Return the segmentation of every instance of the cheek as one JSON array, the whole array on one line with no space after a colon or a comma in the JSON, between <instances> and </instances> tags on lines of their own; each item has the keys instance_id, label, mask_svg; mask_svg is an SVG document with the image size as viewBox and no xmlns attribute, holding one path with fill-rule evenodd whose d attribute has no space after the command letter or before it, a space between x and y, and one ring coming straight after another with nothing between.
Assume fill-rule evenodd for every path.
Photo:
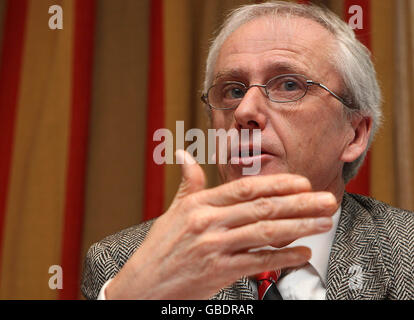
<instances>
[{"instance_id":1,"label":"cheek","mask_svg":"<svg viewBox=\"0 0 414 320\"><path fill-rule=\"evenodd\" d=\"M329 160L329 158L339 158L340 154L340 149L342 145L343 135L345 131L345 124L342 115L333 112L322 114L319 111L314 113L301 116L292 119L289 132L289 137L286 137L286 141L290 140L291 143L287 142L286 148L288 153L293 153L293 157L300 162L306 161L301 165L310 166L312 161ZM313 159L307 163L306 159Z\"/></svg>"},{"instance_id":2,"label":"cheek","mask_svg":"<svg viewBox=\"0 0 414 320\"><path fill-rule=\"evenodd\" d=\"M212 115L211 113L212 121L212 128L217 129L226 129L226 130L230 129L232 125L234 122L234 111L232 110L222 110L218 111L216 110L212 110Z\"/></svg>"}]
</instances>

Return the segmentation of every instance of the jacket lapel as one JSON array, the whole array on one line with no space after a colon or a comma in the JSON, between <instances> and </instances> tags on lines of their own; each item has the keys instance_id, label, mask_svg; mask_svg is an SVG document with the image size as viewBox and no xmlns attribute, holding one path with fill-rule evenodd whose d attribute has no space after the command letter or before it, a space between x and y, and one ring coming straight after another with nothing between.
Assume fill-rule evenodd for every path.
<instances>
[{"instance_id":1,"label":"jacket lapel","mask_svg":"<svg viewBox=\"0 0 414 320\"><path fill-rule=\"evenodd\" d=\"M255 300L254 295L248 277L243 277L234 283L230 286L221 289L217 294L210 298L212 300Z\"/></svg>"},{"instance_id":2,"label":"jacket lapel","mask_svg":"<svg viewBox=\"0 0 414 320\"><path fill-rule=\"evenodd\" d=\"M352 196L346 193L342 203L342 211L331 252L329 261L326 298L330 300L338 300L349 299L353 300L366 299L382 299L386 298L390 277L387 271L384 263L382 257L373 215Z\"/></svg>"}]
</instances>

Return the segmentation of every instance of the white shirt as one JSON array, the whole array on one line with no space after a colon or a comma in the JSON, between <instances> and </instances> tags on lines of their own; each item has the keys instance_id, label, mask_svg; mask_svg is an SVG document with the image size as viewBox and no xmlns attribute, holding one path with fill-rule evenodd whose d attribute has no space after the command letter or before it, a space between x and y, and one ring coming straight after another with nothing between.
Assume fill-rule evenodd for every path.
<instances>
[{"instance_id":1,"label":"white shirt","mask_svg":"<svg viewBox=\"0 0 414 320\"><path fill-rule=\"evenodd\" d=\"M331 249L334 239L341 212L341 206L333 216L333 225L329 232L321 234L314 235L302 238L295 241L286 247L299 246L308 246L312 251L312 256L307 265L298 269L289 270L287 274L277 281L276 285L281 295L284 300L325 300L326 292L326 283L329 258ZM110 278L101 289L97 299L100 300L106 300L105 289L112 280ZM253 294L258 298L256 281L252 280L250 283L253 289ZM276 248L268 246L261 249L268 249L277 250Z\"/></svg>"}]
</instances>

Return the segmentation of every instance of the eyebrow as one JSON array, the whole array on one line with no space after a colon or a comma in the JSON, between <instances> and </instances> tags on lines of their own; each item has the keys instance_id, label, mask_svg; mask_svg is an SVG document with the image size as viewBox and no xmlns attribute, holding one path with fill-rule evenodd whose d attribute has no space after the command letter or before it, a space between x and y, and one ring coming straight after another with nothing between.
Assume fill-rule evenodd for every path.
<instances>
[{"instance_id":1,"label":"eyebrow","mask_svg":"<svg viewBox=\"0 0 414 320\"><path fill-rule=\"evenodd\" d=\"M308 71L299 66L298 65L284 62L277 62L265 68L264 72L268 77L272 77L281 74L301 74L308 77ZM230 69L224 70L217 73L214 79L214 83L218 80L225 79L247 79L250 73L245 70L238 68L232 68Z\"/></svg>"}]
</instances>

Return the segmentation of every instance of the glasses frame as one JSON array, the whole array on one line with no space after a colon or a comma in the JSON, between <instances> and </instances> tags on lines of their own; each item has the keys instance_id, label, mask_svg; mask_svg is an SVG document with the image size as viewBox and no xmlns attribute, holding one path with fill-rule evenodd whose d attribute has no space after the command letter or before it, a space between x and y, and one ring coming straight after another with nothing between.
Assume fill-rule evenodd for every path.
<instances>
[{"instance_id":1,"label":"glasses frame","mask_svg":"<svg viewBox=\"0 0 414 320\"><path fill-rule=\"evenodd\" d=\"M305 97L309 89L309 87L314 85L320 87L329 93L335 98L348 108L352 109L356 109L355 107L347 103L344 98L341 97L335 93L326 86L321 83L312 80L308 80L307 77L301 74L284 74L273 77L264 85L260 84L255 84L248 86L241 82L235 81L227 81L224 83L231 84L237 84L242 86L245 90L245 95L250 88L256 87L263 88L265 92L268 99L273 102L280 103L288 103L295 102ZM298 98L293 100L285 101L272 100L269 95L268 88L269 83L279 78L283 77L287 77L292 76L299 77L303 78L306 82L306 89L303 94L303 95ZM219 110L234 110L238 107L241 102L235 107L222 108L218 108L211 105L208 98L209 92L218 84L214 84L201 97L202 102L209 106L210 109Z\"/></svg>"}]
</instances>

